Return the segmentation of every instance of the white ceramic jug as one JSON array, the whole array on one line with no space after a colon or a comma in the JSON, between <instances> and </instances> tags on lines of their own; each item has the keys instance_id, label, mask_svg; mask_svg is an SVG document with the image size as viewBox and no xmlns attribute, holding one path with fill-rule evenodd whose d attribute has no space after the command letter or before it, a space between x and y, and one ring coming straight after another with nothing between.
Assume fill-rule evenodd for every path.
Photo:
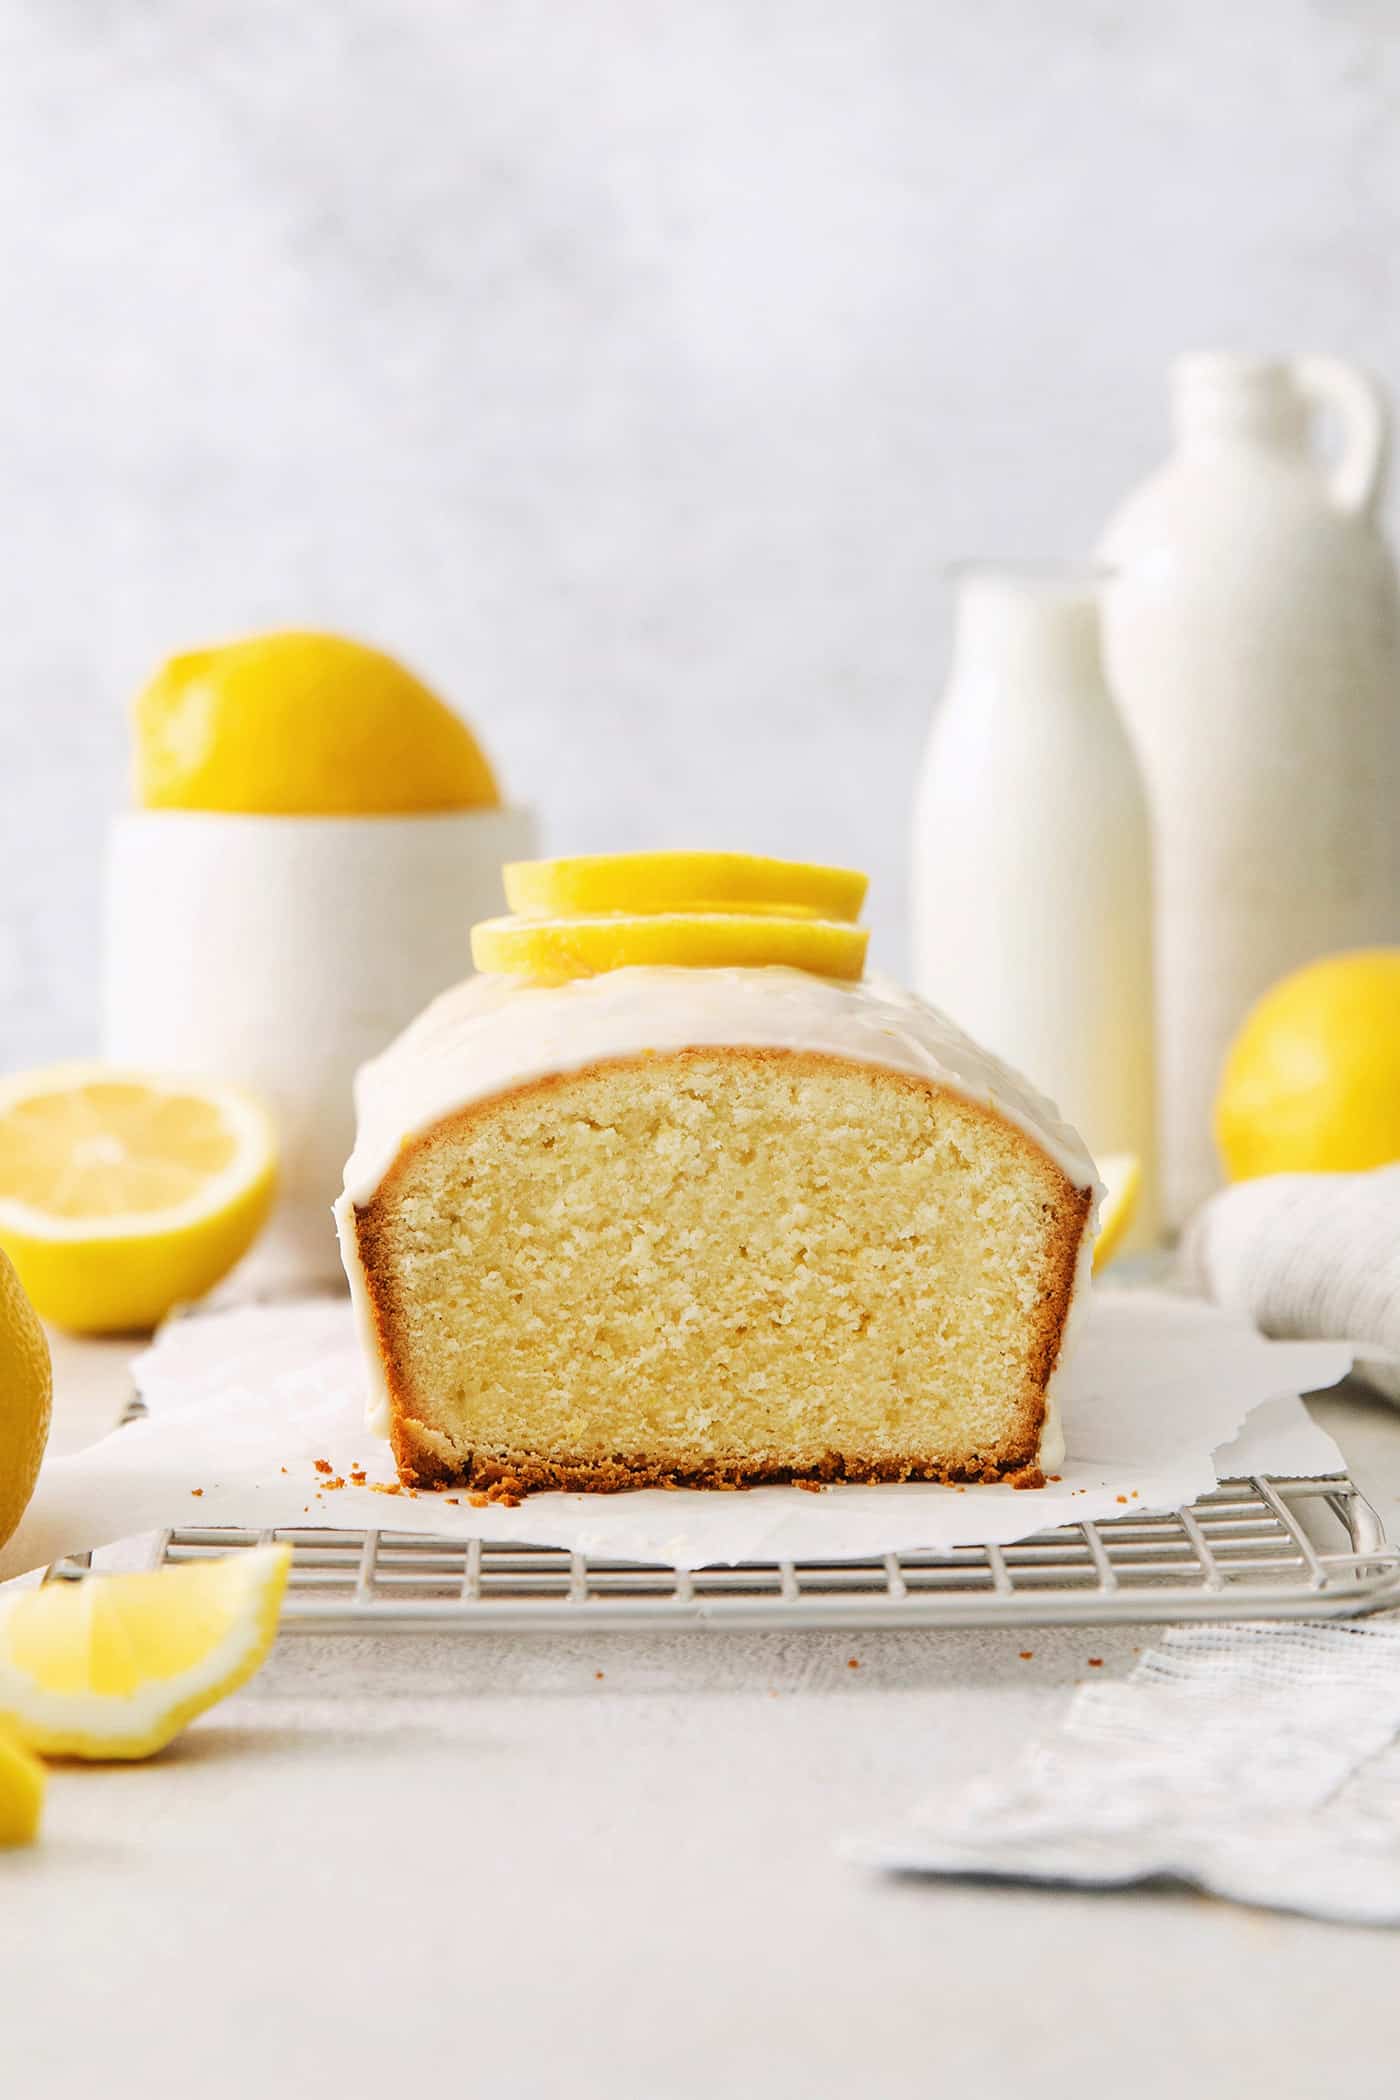
<instances>
[{"instance_id":1,"label":"white ceramic jug","mask_svg":"<svg viewBox=\"0 0 1400 2100\"><path fill-rule=\"evenodd\" d=\"M918 990L1050 1094L1097 1155L1132 1150L1143 1159L1149 1185L1138 1212L1136 1243L1152 1238L1154 1129L1151 876L1148 817L1132 750L1105 683L1100 657L1098 575L1082 570L974 568L961 572L952 665L930 734L917 800L913 840L914 978Z\"/></svg>"},{"instance_id":2,"label":"white ceramic jug","mask_svg":"<svg viewBox=\"0 0 1400 2100\"><path fill-rule=\"evenodd\" d=\"M1137 747L1152 810L1157 909L1158 1047L1164 1201L1168 1224L1179 1225L1219 1179L1211 1131L1212 1101L1228 1040L1253 999L1283 973L1324 952L1400 936L1400 631L1394 570L1374 519L1385 465L1386 417L1382 396L1365 375L1336 359L1309 356L1285 363L1214 352L1181 358L1171 374L1177 452L1116 514L1099 549L1114 573L1104 601L1108 675ZM1330 468L1312 447L1310 423L1317 407L1336 419L1341 451Z\"/></svg>"}]
</instances>

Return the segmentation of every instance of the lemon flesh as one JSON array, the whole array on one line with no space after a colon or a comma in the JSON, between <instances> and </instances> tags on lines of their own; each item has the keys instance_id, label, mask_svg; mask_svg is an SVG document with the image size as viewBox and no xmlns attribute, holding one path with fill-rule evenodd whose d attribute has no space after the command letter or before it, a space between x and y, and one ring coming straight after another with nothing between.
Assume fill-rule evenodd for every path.
<instances>
[{"instance_id":1,"label":"lemon flesh","mask_svg":"<svg viewBox=\"0 0 1400 2100\"><path fill-rule=\"evenodd\" d=\"M472 930L472 953L477 969L557 982L632 966L744 967L786 966L834 978L857 979L862 975L868 932L847 923L761 914L660 912L640 915L605 915L544 920L509 917L480 922Z\"/></svg>"},{"instance_id":2,"label":"lemon flesh","mask_svg":"<svg viewBox=\"0 0 1400 2100\"><path fill-rule=\"evenodd\" d=\"M1228 1053L1217 1094L1215 1120L1217 1142L1228 1177L1234 1180L1281 1172L1362 1171L1400 1159L1400 948L1344 953L1307 966L1280 981L1250 1010Z\"/></svg>"},{"instance_id":3,"label":"lemon flesh","mask_svg":"<svg viewBox=\"0 0 1400 2100\"><path fill-rule=\"evenodd\" d=\"M33 1493L47 1442L50 1424L52 1392L51 1359L47 1340L10 1260L0 1250L0 1547L13 1535Z\"/></svg>"},{"instance_id":4,"label":"lemon flesh","mask_svg":"<svg viewBox=\"0 0 1400 2100\"><path fill-rule=\"evenodd\" d=\"M1097 1275L1111 1262L1120 1249L1133 1221L1140 1196L1143 1178L1142 1162L1135 1154L1106 1155L1097 1162L1098 1177L1106 1190L1099 1209L1098 1230L1093 1252L1093 1271Z\"/></svg>"},{"instance_id":5,"label":"lemon flesh","mask_svg":"<svg viewBox=\"0 0 1400 2100\"><path fill-rule=\"evenodd\" d=\"M144 1758L164 1747L193 1719L251 1678L274 1642L293 1549L282 1544L253 1548L222 1558L145 1573L96 1576L22 1592L0 1614L0 1723L33 1752L95 1760Z\"/></svg>"},{"instance_id":6,"label":"lemon flesh","mask_svg":"<svg viewBox=\"0 0 1400 2100\"><path fill-rule=\"evenodd\" d=\"M21 1743L0 1726L0 1848L29 1844L38 1836L47 1778L43 1766Z\"/></svg>"},{"instance_id":7,"label":"lemon flesh","mask_svg":"<svg viewBox=\"0 0 1400 2100\"><path fill-rule=\"evenodd\" d=\"M138 802L146 808L280 815L380 815L496 807L501 801L492 769L471 731L449 706L392 656L340 636L282 631L177 656L166 663L134 701L135 785Z\"/></svg>"},{"instance_id":8,"label":"lemon flesh","mask_svg":"<svg viewBox=\"0 0 1400 2100\"><path fill-rule=\"evenodd\" d=\"M858 918L868 885L867 876L853 870L730 852L658 851L509 863L503 870L507 902L515 915L548 918L618 912L636 915L669 912L696 914L739 912L848 921Z\"/></svg>"},{"instance_id":9,"label":"lemon flesh","mask_svg":"<svg viewBox=\"0 0 1400 2100\"><path fill-rule=\"evenodd\" d=\"M172 1081L98 1066L65 1066L0 1082L0 1243L38 1313L73 1332L124 1331L154 1327L175 1305L202 1297L246 1252L269 1213L276 1185L276 1142L270 1121L257 1103L239 1090L198 1082Z\"/></svg>"}]
</instances>

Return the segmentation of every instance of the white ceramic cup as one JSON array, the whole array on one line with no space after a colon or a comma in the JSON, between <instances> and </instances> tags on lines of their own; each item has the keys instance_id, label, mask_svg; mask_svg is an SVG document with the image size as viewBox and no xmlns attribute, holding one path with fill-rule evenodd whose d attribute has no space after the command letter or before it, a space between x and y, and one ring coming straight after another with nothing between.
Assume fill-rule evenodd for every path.
<instances>
[{"instance_id":1,"label":"white ceramic cup","mask_svg":"<svg viewBox=\"0 0 1400 2100\"><path fill-rule=\"evenodd\" d=\"M279 1205L239 1279L252 1290L317 1288L342 1280L331 1211L354 1135L353 1080L357 1067L387 1044L433 996L470 972L469 927L504 909L500 864L533 852L534 818L518 808L399 817L308 817L159 812L124 814L112 827L108 858L102 1006L102 1054L114 1063L241 1083L263 1100L277 1120L282 1148Z\"/></svg>"}]
</instances>

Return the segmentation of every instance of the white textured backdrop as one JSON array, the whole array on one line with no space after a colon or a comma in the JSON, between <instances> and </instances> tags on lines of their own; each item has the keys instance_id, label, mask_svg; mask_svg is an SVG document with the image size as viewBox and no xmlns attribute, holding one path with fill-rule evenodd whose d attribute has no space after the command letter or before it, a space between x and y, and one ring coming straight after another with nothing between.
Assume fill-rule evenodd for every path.
<instances>
[{"instance_id":1,"label":"white textured backdrop","mask_svg":"<svg viewBox=\"0 0 1400 2100\"><path fill-rule=\"evenodd\" d=\"M0 496L5 518L0 656L0 1061L47 1057L91 1042L100 829L125 790L124 701L163 653L257 624L339 625L404 653L475 719L515 794L540 804L559 848L712 841L868 863L881 959L903 964L904 838L910 777L941 668L947 612L941 565L962 553L1077 551L1164 445L1163 361L1179 346L1332 347L1400 376L1400 6L1367 0L653 0L0 0Z\"/></svg>"}]
</instances>

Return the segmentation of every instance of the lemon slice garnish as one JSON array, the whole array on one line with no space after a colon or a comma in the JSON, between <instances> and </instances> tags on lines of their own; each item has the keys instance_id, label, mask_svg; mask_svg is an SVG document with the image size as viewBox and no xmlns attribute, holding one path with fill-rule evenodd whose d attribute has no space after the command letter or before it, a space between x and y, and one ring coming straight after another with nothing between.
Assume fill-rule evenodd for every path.
<instances>
[{"instance_id":1,"label":"lemon slice garnish","mask_svg":"<svg viewBox=\"0 0 1400 2100\"><path fill-rule=\"evenodd\" d=\"M175 1304L204 1295L247 1249L268 1213L274 1191L276 1147L271 1123L258 1104L236 1089L195 1081L174 1081L98 1066L65 1066L0 1082L0 1244L39 1314L75 1331L116 1331L154 1326Z\"/></svg>"},{"instance_id":2,"label":"lemon slice garnish","mask_svg":"<svg viewBox=\"0 0 1400 2100\"><path fill-rule=\"evenodd\" d=\"M550 919L500 918L479 923L472 930L472 956L478 970L559 981L635 966L744 967L786 966L833 978L858 979L862 973L868 933L848 923L760 914L668 912Z\"/></svg>"},{"instance_id":3,"label":"lemon slice garnish","mask_svg":"<svg viewBox=\"0 0 1400 2100\"><path fill-rule=\"evenodd\" d=\"M1141 1158L1131 1154L1107 1155L1097 1162L1098 1175L1106 1190L1100 1209L1093 1259L1093 1273L1100 1273L1118 1252L1133 1220L1142 1187L1143 1173Z\"/></svg>"},{"instance_id":4,"label":"lemon slice garnish","mask_svg":"<svg viewBox=\"0 0 1400 2100\"><path fill-rule=\"evenodd\" d=\"M842 921L857 919L867 890L867 877L857 871L734 852L698 851L652 851L509 863L503 870L507 902L516 915L547 918L620 912L635 915L668 912L695 914L754 912Z\"/></svg>"},{"instance_id":5,"label":"lemon slice garnish","mask_svg":"<svg viewBox=\"0 0 1400 2100\"><path fill-rule=\"evenodd\" d=\"M0 1614L0 1732L7 1728L33 1752L96 1760L143 1758L165 1746L191 1721L252 1676L273 1646L292 1553L290 1545L252 1548L226 1557L144 1573L101 1575L21 1592Z\"/></svg>"}]
</instances>

